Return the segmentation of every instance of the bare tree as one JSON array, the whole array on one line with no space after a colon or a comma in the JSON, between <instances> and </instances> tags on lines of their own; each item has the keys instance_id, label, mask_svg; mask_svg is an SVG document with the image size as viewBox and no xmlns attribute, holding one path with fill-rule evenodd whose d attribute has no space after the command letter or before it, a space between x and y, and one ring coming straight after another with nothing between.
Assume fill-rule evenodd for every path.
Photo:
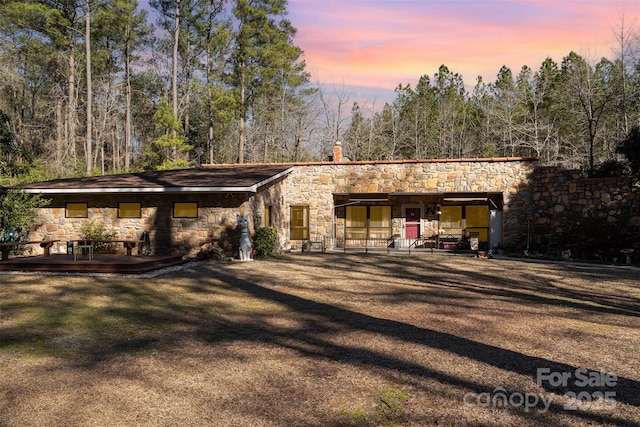
<instances>
[{"instance_id":1,"label":"bare tree","mask_svg":"<svg viewBox=\"0 0 640 427\"><path fill-rule=\"evenodd\" d=\"M617 44L613 47L613 52L616 57L615 60L617 64L616 71L618 75L618 88L619 98L617 104L617 111L622 117L622 127L621 132L623 137L627 135L630 130L628 108L630 101L629 81L630 68L633 67L633 43L634 39L633 24L626 26L624 14L620 18L620 22L614 32Z\"/></svg>"},{"instance_id":2,"label":"bare tree","mask_svg":"<svg viewBox=\"0 0 640 427\"><path fill-rule=\"evenodd\" d=\"M329 151L333 145L341 140L348 124L350 118L347 114L348 110L353 94L345 88L344 82L341 86L332 85L332 91L328 93L318 81L318 99L321 105L322 123L321 137L322 139L321 146L323 150Z\"/></svg>"},{"instance_id":3,"label":"bare tree","mask_svg":"<svg viewBox=\"0 0 640 427\"><path fill-rule=\"evenodd\" d=\"M587 139L589 175L593 174L595 166L595 152L597 139L604 116L612 105L614 92L611 87L612 63L604 58L593 67L583 58L572 51L563 61L562 68L566 106L582 124L583 132Z\"/></svg>"}]
</instances>

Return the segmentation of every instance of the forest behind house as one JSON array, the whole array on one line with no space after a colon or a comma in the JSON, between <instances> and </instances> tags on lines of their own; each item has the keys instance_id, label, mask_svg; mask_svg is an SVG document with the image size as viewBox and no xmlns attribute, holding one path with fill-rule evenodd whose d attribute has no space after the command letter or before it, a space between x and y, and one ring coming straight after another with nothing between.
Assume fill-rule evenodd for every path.
<instances>
[{"instance_id":1,"label":"forest behind house","mask_svg":"<svg viewBox=\"0 0 640 427\"><path fill-rule=\"evenodd\" d=\"M0 184L7 185L53 178L194 167L204 163L289 162L325 160L338 140L351 160L381 160L523 156L539 157L543 164L582 168L588 175L627 174L620 147L640 122L640 40L622 19L612 29L616 41L609 57L595 60L570 51L559 63L548 57L536 69L525 66L516 71L497 65L496 81L488 82L479 77L470 85L446 65L412 83L399 83L393 101L378 105L373 101L355 99L348 89L312 83L301 50L295 43L296 24L287 20L287 0L150 0L151 10L142 9L135 0L61 0L19 1L7 0L0 3Z\"/></svg>"}]
</instances>

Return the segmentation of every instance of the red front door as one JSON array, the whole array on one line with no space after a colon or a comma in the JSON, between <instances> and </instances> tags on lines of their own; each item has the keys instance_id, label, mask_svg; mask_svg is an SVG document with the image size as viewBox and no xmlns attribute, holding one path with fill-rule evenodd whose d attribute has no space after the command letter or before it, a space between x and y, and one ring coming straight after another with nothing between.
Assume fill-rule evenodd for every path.
<instances>
[{"instance_id":1,"label":"red front door","mask_svg":"<svg viewBox=\"0 0 640 427\"><path fill-rule=\"evenodd\" d=\"M420 208L405 208L405 239L417 239L420 235Z\"/></svg>"}]
</instances>

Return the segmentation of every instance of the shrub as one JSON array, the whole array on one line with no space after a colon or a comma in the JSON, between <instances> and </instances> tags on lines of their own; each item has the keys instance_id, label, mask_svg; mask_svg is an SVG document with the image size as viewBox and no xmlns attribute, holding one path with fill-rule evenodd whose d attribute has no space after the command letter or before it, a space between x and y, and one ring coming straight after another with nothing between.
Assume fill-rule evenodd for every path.
<instances>
[{"instance_id":1,"label":"shrub","mask_svg":"<svg viewBox=\"0 0 640 427\"><path fill-rule=\"evenodd\" d=\"M626 163L611 159L604 162L597 166L592 176L595 177L617 177L630 176L631 174L629 166Z\"/></svg>"},{"instance_id":2,"label":"shrub","mask_svg":"<svg viewBox=\"0 0 640 427\"><path fill-rule=\"evenodd\" d=\"M582 218L574 221L570 228L566 232L564 236L564 240L567 244L567 249L570 249L573 257L580 259L602 260L611 261L613 258L620 257L620 249L628 247L632 243L627 230L617 224L611 223L604 218Z\"/></svg>"},{"instance_id":3,"label":"shrub","mask_svg":"<svg viewBox=\"0 0 640 427\"><path fill-rule=\"evenodd\" d=\"M0 186L0 234L10 228L20 231L27 231L34 223L37 216L36 209L47 205L50 201L39 196L41 195L27 193L21 190L15 190Z\"/></svg>"},{"instance_id":4,"label":"shrub","mask_svg":"<svg viewBox=\"0 0 640 427\"><path fill-rule=\"evenodd\" d=\"M93 241L104 240L114 240L116 237L116 231L107 228L104 223L97 221L90 221L83 224L81 228L81 240L89 240ZM112 254L117 252L117 243L110 243L96 242L94 245L94 252L105 254Z\"/></svg>"},{"instance_id":5,"label":"shrub","mask_svg":"<svg viewBox=\"0 0 640 427\"><path fill-rule=\"evenodd\" d=\"M625 156L632 173L635 179L640 181L640 127L634 126L630 131L626 138L618 144L615 150Z\"/></svg>"},{"instance_id":6,"label":"shrub","mask_svg":"<svg viewBox=\"0 0 640 427\"><path fill-rule=\"evenodd\" d=\"M265 256L269 255L273 253L275 249L276 238L277 234L275 229L271 227L264 227L256 230L255 243L255 247L256 251L259 256Z\"/></svg>"}]
</instances>

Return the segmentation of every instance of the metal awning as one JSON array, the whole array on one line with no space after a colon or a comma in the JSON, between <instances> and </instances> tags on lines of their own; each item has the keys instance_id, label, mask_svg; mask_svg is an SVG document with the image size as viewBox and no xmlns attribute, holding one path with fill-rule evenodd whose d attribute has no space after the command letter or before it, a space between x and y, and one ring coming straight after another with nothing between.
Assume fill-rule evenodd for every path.
<instances>
[{"instance_id":1,"label":"metal awning","mask_svg":"<svg viewBox=\"0 0 640 427\"><path fill-rule=\"evenodd\" d=\"M334 197L343 200L348 204L364 203L369 202L386 202L395 198L414 197L423 197L431 199L431 203L450 204L488 204L491 208L498 209L502 209L503 203L503 193L499 192L447 192L443 193L429 192L406 192L384 193L333 193Z\"/></svg>"}]
</instances>

